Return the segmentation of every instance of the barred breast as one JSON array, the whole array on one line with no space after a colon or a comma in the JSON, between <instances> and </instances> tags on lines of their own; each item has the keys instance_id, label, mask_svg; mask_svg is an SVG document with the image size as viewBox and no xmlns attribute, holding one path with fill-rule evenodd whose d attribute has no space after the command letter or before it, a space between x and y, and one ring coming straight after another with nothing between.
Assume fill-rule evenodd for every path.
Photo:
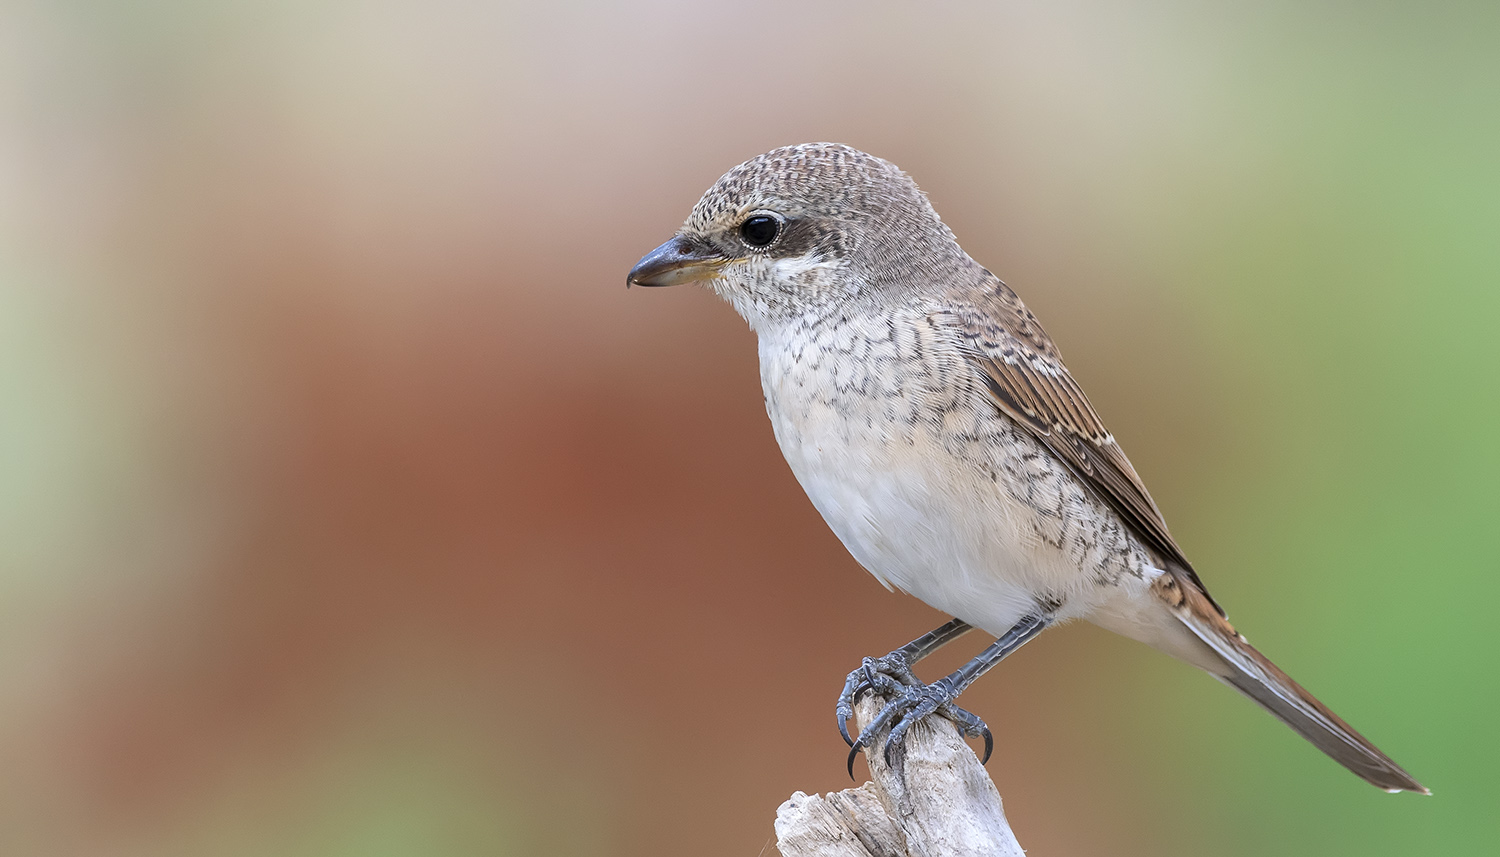
<instances>
[{"instance_id":1,"label":"barred breast","mask_svg":"<svg viewBox=\"0 0 1500 857\"><path fill-rule=\"evenodd\" d=\"M1064 619L1090 615L1121 587L1142 588L1150 559L1114 514L1090 495L1061 462L996 408L957 340L920 307L906 307L859 315L809 317L758 330L762 380L768 413L782 451L809 498L854 557L878 579L993 634L1002 634L1028 613L1043 608Z\"/></svg>"}]
</instances>

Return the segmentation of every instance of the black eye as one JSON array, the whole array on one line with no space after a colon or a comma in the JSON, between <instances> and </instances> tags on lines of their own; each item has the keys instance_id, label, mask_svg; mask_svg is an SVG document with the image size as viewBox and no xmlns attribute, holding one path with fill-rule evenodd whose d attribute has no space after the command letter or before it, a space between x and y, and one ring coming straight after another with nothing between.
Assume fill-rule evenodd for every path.
<instances>
[{"instance_id":1,"label":"black eye","mask_svg":"<svg viewBox=\"0 0 1500 857\"><path fill-rule=\"evenodd\" d=\"M749 218L743 222L740 228L740 234L745 243L753 247L765 247L774 241L779 233L781 227L780 223L776 218L765 215L757 215Z\"/></svg>"}]
</instances>

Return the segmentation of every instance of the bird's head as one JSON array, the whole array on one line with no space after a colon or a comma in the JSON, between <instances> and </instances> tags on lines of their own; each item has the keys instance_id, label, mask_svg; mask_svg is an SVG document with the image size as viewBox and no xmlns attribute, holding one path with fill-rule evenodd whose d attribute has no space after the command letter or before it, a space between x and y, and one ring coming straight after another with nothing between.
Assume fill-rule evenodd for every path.
<instances>
[{"instance_id":1,"label":"bird's head","mask_svg":"<svg viewBox=\"0 0 1500 857\"><path fill-rule=\"evenodd\" d=\"M813 143L775 149L732 168L703 195L675 236L641 259L628 276L628 284L659 286L704 282L729 301L757 330L764 324L860 300L878 292L908 288L941 275L944 269L968 260L921 191L908 176L889 162L841 144Z\"/></svg>"}]
</instances>

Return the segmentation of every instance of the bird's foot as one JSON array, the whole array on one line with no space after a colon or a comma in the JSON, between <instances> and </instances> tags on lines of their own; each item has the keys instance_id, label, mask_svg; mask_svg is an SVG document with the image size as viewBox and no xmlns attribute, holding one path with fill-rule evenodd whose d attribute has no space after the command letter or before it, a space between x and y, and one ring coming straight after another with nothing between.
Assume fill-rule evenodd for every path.
<instances>
[{"instance_id":1,"label":"bird's foot","mask_svg":"<svg viewBox=\"0 0 1500 857\"><path fill-rule=\"evenodd\" d=\"M850 673L836 706L839 731L851 748L847 761L851 779L854 760L860 751L874 742L883 731L890 729L883 752L886 763L891 765L893 748L899 748L912 724L935 713L952 721L965 737L984 738L985 750L982 763L987 762L994 746L991 731L980 717L952 703L960 693L946 677L930 685L920 681L912 671L906 657L898 651L880 658L866 658L860 668ZM872 691L888 699L887 704L861 731L857 738L850 738L846 725L853 712L853 706L865 693Z\"/></svg>"},{"instance_id":2,"label":"bird's foot","mask_svg":"<svg viewBox=\"0 0 1500 857\"><path fill-rule=\"evenodd\" d=\"M847 723L853 715L853 706L867 692L873 690L884 696L893 696L902 693L905 688L924 684L912 672L908 659L900 650L878 658L865 657L861 666L850 673L837 701L836 712L838 729L846 744L852 746L856 743L847 730Z\"/></svg>"}]
</instances>

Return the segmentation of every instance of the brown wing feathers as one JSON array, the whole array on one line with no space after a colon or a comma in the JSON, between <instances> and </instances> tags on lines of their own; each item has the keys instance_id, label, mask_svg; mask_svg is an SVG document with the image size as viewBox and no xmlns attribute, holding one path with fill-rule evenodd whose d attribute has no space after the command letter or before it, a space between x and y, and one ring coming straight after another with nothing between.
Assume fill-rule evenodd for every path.
<instances>
[{"instance_id":1,"label":"brown wing feathers","mask_svg":"<svg viewBox=\"0 0 1500 857\"><path fill-rule=\"evenodd\" d=\"M1154 585L1157 595L1172 607L1183 623L1234 668L1219 677L1256 701L1332 757L1369 782L1386 789L1426 792L1413 778L1246 642L1226 619L1171 536L1163 518L1126 456L1106 429L1084 393L1065 368L1056 349L1029 310L1005 284L985 270L986 283L981 290L968 291L940 314L968 341L970 356L982 371L995 403L1063 461L1087 488L1115 511L1140 539L1160 556L1168 568Z\"/></svg>"},{"instance_id":2,"label":"brown wing feathers","mask_svg":"<svg viewBox=\"0 0 1500 857\"><path fill-rule=\"evenodd\" d=\"M1172 571L1183 577L1199 590L1221 619L1224 615L1172 538L1162 516L1136 472L1080 388L1061 361L1059 353L1038 322L1011 289L986 271L988 282L981 293L986 299L983 304L961 303L945 314L970 344L971 357L984 372L989 389L997 405L1058 456L1092 492L1113 509L1139 537L1163 559Z\"/></svg>"}]
</instances>

